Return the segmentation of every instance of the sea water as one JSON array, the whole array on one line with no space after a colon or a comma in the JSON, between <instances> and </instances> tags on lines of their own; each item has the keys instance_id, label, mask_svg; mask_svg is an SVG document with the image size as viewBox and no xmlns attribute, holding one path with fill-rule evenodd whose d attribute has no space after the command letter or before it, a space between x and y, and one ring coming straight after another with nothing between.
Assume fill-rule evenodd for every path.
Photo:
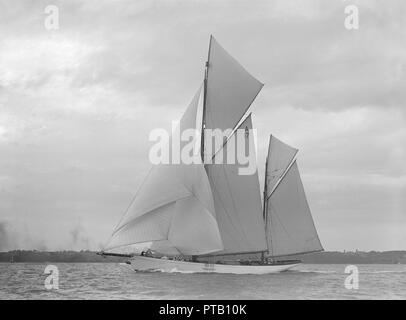
<instances>
[{"instance_id":1,"label":"sea water","mask_svg":"<svg viewBox=\"0 0 406 320\"><path fill-rule=\"evenodd\" d=\"M151 273L135 273L128 264L110 263L0 263L0 299L230 299L234 300L243 299L406 299L406 265L358 265L349 273L345 273L347 265L341 264L328 265L324 264L303 264L289 271L276 274L258 275L209 274ZM53 282L58 288L46 286L48 274L44 273L48 264L56 266L58 279ZM358 285L350 287L345 285L348 276L353 276L352 281L358 279ZM359 271L354 279L354 270Z\"/></svg>"}]
</instances>

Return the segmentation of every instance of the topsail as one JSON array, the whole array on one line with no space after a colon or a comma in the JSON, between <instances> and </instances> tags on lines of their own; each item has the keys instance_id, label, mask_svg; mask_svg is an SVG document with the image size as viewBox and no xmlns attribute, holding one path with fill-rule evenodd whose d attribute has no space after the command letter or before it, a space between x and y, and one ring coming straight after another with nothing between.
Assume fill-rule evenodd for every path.
<instances>
[{"instance_id":1,"label":"topsail","mask_svg":"<svg viewBox=\"0 0 406 320\"><path fill-rule=\"evenodd\" d=\"M249 107L264 85L251 75L230 55L222 48L215 38L211 36L210 41L209 54L207 66L207 87L205 97L205 112L204 116L205 122L204 124L206 129L219 129L223 130L230 129L234 129L247 111ZM212 156L219 150L206 150L208 153L206 159Z\"/></svg>"}]
</instances>

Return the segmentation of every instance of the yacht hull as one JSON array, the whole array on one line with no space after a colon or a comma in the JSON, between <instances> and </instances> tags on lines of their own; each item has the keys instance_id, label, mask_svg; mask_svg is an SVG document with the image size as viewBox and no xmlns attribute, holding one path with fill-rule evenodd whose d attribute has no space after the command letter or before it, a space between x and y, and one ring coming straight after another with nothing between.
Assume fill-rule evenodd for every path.
<instances>
[{"instance_id":1,"label":"yacht hull","mask_svg":"<svg viewBox=\"0 0 406 320\"><path fill-rule=\"evenodd\" d=\"M219 264L193 262L170 260L149 257L141 256L134 256L129 262L134 270L138 272L169 272L192 273L206 273L251 274L265 274L282 272L292 268L300 264L299 262L291 263L263 265L241 265Z\"/></svg>"}]
</instances>

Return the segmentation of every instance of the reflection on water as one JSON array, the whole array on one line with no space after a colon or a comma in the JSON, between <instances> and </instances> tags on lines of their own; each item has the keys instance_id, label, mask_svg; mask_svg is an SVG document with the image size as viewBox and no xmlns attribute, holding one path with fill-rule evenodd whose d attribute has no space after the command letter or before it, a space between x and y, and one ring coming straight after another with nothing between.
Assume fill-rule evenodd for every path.
<instances>
[{"instance_id":1,"label":"reflection on water","mask_svg":"<svg viewBox=\"0 0 406 320\"><path fill-rule=\"evenodd\" d=\"M189 274L165 273L137 273L131 270L127 264L105 263L55 263L59 270L59 290L45 290L44 282L47 275L43 273L47 264L23 263L0 263L0 299L406 299L406 265L358 265L359 271L359 290L345 290L344 281L348 274L343 273L346 265L300 265L293 270L277 274L261 275Z\"/></svg>"}]
</instances>

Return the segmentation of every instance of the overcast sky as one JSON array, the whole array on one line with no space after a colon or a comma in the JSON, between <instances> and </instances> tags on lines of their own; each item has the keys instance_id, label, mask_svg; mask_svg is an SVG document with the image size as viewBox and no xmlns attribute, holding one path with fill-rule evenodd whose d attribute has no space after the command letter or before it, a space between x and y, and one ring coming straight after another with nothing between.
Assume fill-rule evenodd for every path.
<instances>
[{"instance_id":1,"label":"overcast sky","mask_svg":"<svg viewBox=\"0 0 406 320\"><path fill-rule=\"evenodd\" d=\"M254 126L258 129L259 166L261 182L268 138L271 133L299 150L298 163L320 238L325 250L383 250L406 249L406 3L402 1L309 1L149 1L22 1L0 0L0 250L17 249L98 249L107 239L134 194L148 167L149 133L154 128L170 128L171 121L179 118L201 83L210 33L265 86L252 106ZM348 30L344 27L345 5L358 4L360 16L360 30ZM45 30L45 7L50 4L59 6L60 30Z\"/></svg>"}]
</instances>

